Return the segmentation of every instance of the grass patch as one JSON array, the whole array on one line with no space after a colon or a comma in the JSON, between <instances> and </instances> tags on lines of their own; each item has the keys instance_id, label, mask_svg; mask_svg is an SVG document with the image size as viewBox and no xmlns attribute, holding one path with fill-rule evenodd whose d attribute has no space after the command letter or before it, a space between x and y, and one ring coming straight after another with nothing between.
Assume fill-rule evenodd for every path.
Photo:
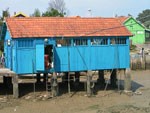
<instances>
[{"instance_id":1,"label":"grass patch","mask_svg":"<svg viewBox=\"0 0 150 113\"><path fill-rule=\"evenodd\" d=\"M93 106L89 106L88 109L94 110L99 109L99 105L91 105Z\"/></svg>"}]
</instances>

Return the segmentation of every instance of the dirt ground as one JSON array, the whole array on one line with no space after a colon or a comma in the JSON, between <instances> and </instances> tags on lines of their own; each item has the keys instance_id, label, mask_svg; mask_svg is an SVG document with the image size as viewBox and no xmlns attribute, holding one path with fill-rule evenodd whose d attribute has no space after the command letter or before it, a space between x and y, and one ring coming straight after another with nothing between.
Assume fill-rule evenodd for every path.
<instances>
[{"instance_id":1,"label":"dirt ground","mask_svg":"<svg viewBox=\"0 0 150 113\"><path fill-rule=\"evenodd\" d=\"M28 83L20 84L20 88L21 96L19 99L12 99L12 91L6 91L3 85L4 84L0 84L0 113L150 113L150 71L148 70L146 71L131 71L132 79L132 91L134 92L125 93L121 90L115 89L108 87L106 91L104 91L104 87L100 87L99 85L96 85L94 96L90 97L86 97L86 93L84 90L84 85L80 83L80 88L78 88L78 90L71 89L71 94L67 94L67 85L61 84L60 85L60 93L62 94L57 97L53 98L47 98L47 92L43 89L45 89L45 85L36 85L35 94L33 91L33 85L32 83ZM12 86L9 86L8 89L12 89ZM120 78L123 79L123 77Z\"/></svg>"}]
</instances>

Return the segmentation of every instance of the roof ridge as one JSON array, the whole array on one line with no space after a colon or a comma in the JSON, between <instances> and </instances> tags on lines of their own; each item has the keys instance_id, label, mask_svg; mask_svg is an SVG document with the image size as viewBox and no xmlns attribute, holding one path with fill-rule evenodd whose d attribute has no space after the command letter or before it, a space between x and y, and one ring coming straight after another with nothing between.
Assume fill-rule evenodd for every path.
<instances>
[{"instance_id":1,"label":"roof ridge","mask_svg":"<svg viewBox=\"0 0 150 113\"><path fill-rule=\"evenodd\" d=\"M61 19L73 19L71 18L76 19L114 19L117 17L27 17L23 18L9 17L5 18L8 19L20 19L18 20L23 19L58 19L56 18Z\"/></svg>"}]
</instances>

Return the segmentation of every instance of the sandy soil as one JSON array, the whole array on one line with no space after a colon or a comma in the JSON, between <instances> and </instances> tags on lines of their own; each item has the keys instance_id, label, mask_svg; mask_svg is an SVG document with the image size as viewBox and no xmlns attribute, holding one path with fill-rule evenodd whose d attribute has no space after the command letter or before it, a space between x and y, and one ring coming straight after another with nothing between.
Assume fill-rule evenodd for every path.
<instances>
[{"instance_id":1,"label":"sandy soil","mask_svg":"<svg viewBox=\"0 0 150 113\"><path fill-rule=\"evenodd\" d=\"M79 87L78 91L72 89L71 95L67 93L67 86L63 85L65 86L60 87L61 95L60 95L56 98L49 98L47 99L46 95L48 94L44 91L45 87L41 85L41 86L36 85L36 91L35 93L31 92L33 91L33 84L21 84L20 87L22 93L20 99L16 100L12 99L12 92L4 91L4 87L1 83L0 86L0 113L150 113L150 71L132 71L132 88L133 92L127 94L122 91L124 90L118 91L117 89L113 89L109 88L105 91L104 92L104 87L99 87L98 85L96 86L98 90L95 91L95 95L92 97L87 97L82 84L81 83L80 88ZM10 88L12 87L11 85Z\"/></svg>"}]
</instances>

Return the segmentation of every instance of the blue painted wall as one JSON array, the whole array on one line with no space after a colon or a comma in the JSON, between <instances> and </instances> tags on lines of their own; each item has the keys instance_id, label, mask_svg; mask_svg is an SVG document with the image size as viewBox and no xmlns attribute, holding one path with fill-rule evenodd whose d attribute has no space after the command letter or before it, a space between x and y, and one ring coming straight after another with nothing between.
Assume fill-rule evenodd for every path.
<instances>
[{"instance_id":1,"label":"blue painted wall","mask_svg":"<svg viewBox=\"0 0 150 113\"><path fill-rule=\"evenodd\" d=\"M78 71L93 70L112 69L116 69L129 68L129 60L130 62L129 55L129 38L127 37L119 37L122 38L126 38L126 44L117 44L111 45L110 43L110 39L116 37L105 37L108 38L108 44L106 45L91 45L91 39L95 37L87 37L88 43L87 45L81 46L74 46L73 42L73 38L69 38L71 39L71 45L69 46L56 47L56 38L47 38L48 39L45 43L44 39L46 38L24 38L13 39L10 47L5 43L6 66L14 71L18 74L25 74L43 72L50 72L54 71L57 72ZM54 57L53 55L54 63L54 68L50 70L45 70L44 63L44 47L47 45L53 45L53 49ZM5 38L5 40L11 39L8 31Z\"/></svg>"},{"instance_id":2,"label":"blue painted wall","mask_svg":"<svg viewBox=\"0 0 150 113\"><path fill-rule=\"evenodd\" d=\"M54 55L55 62L54 60L55 66L55 71L61 72L66 71L78 71L91 70L110 69L116 69L129 68L129 41L127 37L127 43L118 45L117 44L113 45L112 46L109 42L108 45L100 45L96 46L92 45L84 46L76 46L60 47L56 47L55 50L55 57Z\"/></svg>"},{"instance_id":3,"label":"blue painted wall","mask_svg":"<svg viewBox=\"0 0 150 113\"><path fill-rule=\"evenodd\" d=\"M11 39L9 31L6 31L6 33L4 43L4 48L5 62L5 66L10 69L11 69L12 61L12 56L11 58L12 54L12 46L11 42L9 46L8 44L8 40L12 41L11 40Z\"/></svg>"}]
</instances>

